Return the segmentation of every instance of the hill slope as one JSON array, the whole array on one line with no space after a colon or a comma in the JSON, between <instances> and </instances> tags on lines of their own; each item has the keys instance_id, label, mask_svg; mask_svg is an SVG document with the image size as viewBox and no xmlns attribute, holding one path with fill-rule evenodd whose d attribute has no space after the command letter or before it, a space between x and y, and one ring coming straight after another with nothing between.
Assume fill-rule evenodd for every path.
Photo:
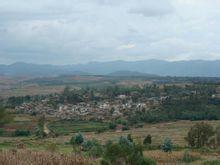
<instances>
[{"instance_id":1,"label":"hill slope","mask_svg":"<svg viewBox=\"0 0 220 165\"><path fill-rule=\"evenodd\" d=\"M120 75L124 73L120 71L126 71L124 74L129 74L128 72L133 75L136 72L139 76L141 72L141 74L145 74L165 76L193 76L216 77L220 77L220 60L214 61L205 61L201 60L187 61L183 61L171 62L159 60L148 60L144 61L136 61L132 62L124 61L100 62L93 62L86 64L80 64L60 66L50 65L44 65L21 63L17 63L10 65L0 65L0 75L15 76L47 76L70 75L88 75L90 74L95 75L99 74L100 75L107 75L116 72L120 72Z\"/></svg>"}]
</instances>

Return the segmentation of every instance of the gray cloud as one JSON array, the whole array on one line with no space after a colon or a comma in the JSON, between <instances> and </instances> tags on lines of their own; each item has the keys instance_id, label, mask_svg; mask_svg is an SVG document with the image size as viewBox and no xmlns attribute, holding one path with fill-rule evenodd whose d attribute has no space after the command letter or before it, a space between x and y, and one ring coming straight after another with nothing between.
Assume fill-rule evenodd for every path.
<instances>
[{"instance_id":1,"label":"gray cloud","mask_svg":"<svg viewBox=\"0 0 220 165\"><path fill-rule=\"evenodd\" d=\"M130 60L158 59L173 60L196 59L220 59L220 32L218 27L220 26L220 14L219 10L220 5L220 1L214 0L211 2L207 0L157 0L87 0L65 0L61 1L55 0L18 0L8 0L0 3L0 63L10 63L20 61L39 63L67 64L76 63L83 63L91 61Z\"/></svg>"},{"instance_id":2,"label":"gray cloud","mask_svg":"<svg viewBox=\"0 0 220 165\"><path fill-rule=\"evenodd\" d=\"M169 14L171 14L173 12L173 8L169 0L166 1L162 0L154 1L156 0L150 0L146 1L142 0L138 0L136 4L129 10L130 13L135 14L140 14L147 17L162 16Z\"/></svg>"}]
</instances>

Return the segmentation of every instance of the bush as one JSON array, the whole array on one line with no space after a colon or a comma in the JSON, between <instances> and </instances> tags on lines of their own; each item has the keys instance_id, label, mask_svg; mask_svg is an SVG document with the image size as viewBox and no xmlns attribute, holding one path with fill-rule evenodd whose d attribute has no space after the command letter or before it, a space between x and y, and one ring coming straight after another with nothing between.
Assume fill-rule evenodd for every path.
<instances>
[{"instance_id":1,"label":"bush","mask_svg":"<svg viewBox=\"0 0 220 165\"><path fill-rule=\"evenodd\" d=\"M11 120L12 122L12 116L7 113L5 108L0 106L0 125L3 125L10 122Z\"/></svg>"},{"instance_id":2,"label":"bush","mask_svg":"<svg viewBox=\"0 0 220 165\"><path fill-rule=\"evenodd\" d=\"M36 136L40 138L42 138L46 137L46 133L44 131L44 126L46 122L45 116L43 116L39 118L37 126L35 133Z\"/></svg>"},{"instance_id":3,"label":"bush","mask_svg":"<svg viewBox=\"0 0 220 165\"><path fill-rule=\"evenodd\" d=\"M109 125L109 129L113 129L112 130L116 129L117 125L115 122L110 122Z\"/></svg>"},{"instance_id":4,"label":"bush","mask_svg":"<svg viewBox=\"0 0 220 165\"><path fill-rule=\"evenodd\" d=\"M95 145L93 145L91 149L89 151L89 155L97 158L98 157L102 156L103 152L103 149L101 145L99 144Z\"/></svg>"},{"instance_id":5,"label":"bush","mask_svg":"<svg viewBox=\"0 0 220 165\"><path fill-rule=\"evenodd\" d=\"M110 165L109 161L108 161L104 159L102 159L100 163L102 165Z\"/></svg>"},{"instance_id":6,"label":"bush","mask_svg":"<svg viewBox=\"0 0 220 165\"><path fill-rule=\"evenodd\" d=\"M152 165L156 164L153 160L146 158L143 157L143 149L142 145L138 145L133 142L131 142L128 138L124 137L120 137L119 141L117 143L109 142L106 145L106 146L101 164L119 164L138 165L149 165L153 164Z\"/></svg>"},{"instance_id":7,"label":"bush","mask_svg":"<svg viewBox=\"0 0 220 165\"><path fill-rule=\"evenodd\" d=\"M162 151L167 152L171 152L173 148L172 140L169 138L165 138L164 141L161 146Z\"/></svg>"},{"instance_id":8,"label":"bush","mask_svg":"<svg viewBox=\"0 0 220 165\"><path fill-rule=\"evenodd\" d=\"M14 136L30 136L30 131L28 130L17 130L14 132Z\"/></svg>"},{"instance_id":9,"label":"bush","mask_svg":"<svg viewBox=\"0 0 220 165\"><path fill-rule=\"evenodd\" d=\"M152 138L150 134L148 136L147 134L147 138L146 136L143 142L144 145L150 145L152 142Z\"/></svg>"},{"instance_id":10,"label":"bush","mask_svg":"<svg viewBox=\"0 0 220 165\"><path fill-rule=\"evenodd\" d=\"M125 131L130 129L128 125L124 125L122 128L122 131Z\"/></svg>"},{"instance_id":11,"label":"bush","mask_svg":"<svg viewBox=\"0 0 220 165\"><path fill-rule=\"evenodd\" d=\"M80 133L77 134L71 138L70 143L70 144L75 145L80 145L84 142L84 138L82 134Z\"/></svg>"},{"instance_id":12,"label":"bush","mask_svg":"<svg viewBox=\"0 0 220 165\"><path fill-rule=\"evenodd\" d=\"M129 135L128 133L127 138L130 142L133 142L133 139L130 133Z\"/></svg>"},{"instance_id":13,"label":"bush","mask_svg":"<svg viewBox=\"0 0 220 165\"><path fill-rule=\"evenodd\" d=\"M186 163L188 163L192 161L190 157L189 151L187 150L185 150L184 153L182 161Z\"/></svg>"},{"instance_id":14,"label":"bush","mask_svg":"<svg viewBox=\"0 0 220 165\"><path fill-rule=\"evenodd\" d=\"M1 137L4 133L6 131L2 128L0 128L0 135Z\"/></svg>"}]
</instances>

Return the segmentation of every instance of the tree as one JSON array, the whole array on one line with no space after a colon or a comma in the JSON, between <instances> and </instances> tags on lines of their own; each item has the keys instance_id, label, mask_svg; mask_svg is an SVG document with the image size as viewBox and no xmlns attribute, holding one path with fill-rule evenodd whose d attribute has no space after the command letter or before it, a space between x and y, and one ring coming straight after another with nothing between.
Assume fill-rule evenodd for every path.
<instances>
[{"instance_id":1,"label":"tree","mask_svg":"<svg viewBox=\"0 0 220 165\"><path fill-rule=\"evenodd\" d=\"M214 131L212 126L206 123L202 122L203 123L198 123L192 126L189 131L186 138L185 139L188 143L190 147L200 148L201 147L205 146L208 142L211 136L212 137L214 135Z\"/></svg>"},{"instance_id":2,"label":"tree","mask_svg":"<svg viewBox=\"0 0 220 165\"><path fill-rule=\"evenodd\" d=\"M169 138L165 138L161 146L162 151L167 152L171 152L173 148L172 140Z\"/></svg>"},{"instance_id":3,"label":"tree","mask_svg":"<svg viewBox=\"0 0 220 165\"><path fill-rule=\"evenodd\" d=\"M146 145L153 143L152 142L152 138L150 134L148 135L146 135L148 136L144 138L143 144Z\"/></svg>"},{"instance_id":4,"label":"tree","mask_svg":"<svg viewBox=\"0 0 220 165\"><path fill-rule=\"evenodd\" d=\"M130 133L129 135L128 133L127 138L130 142L133 142L133 139Z\"/></svg>"},{"instance_id":5,"label":"tree","mask_svg":"<svg viewBox=\"0 0 220 165\"><path fill-rule=\"evenodd\" d=\"M115 122L110 122L109 125L109 129L116 129L117 125Z\"/></svg>"},{"instance_id":6,"label":"tree","mask_svg":"<svg viewBox=\"0 0 220 165\"><path fill-rule=\"evenodd\" d=\"M42 138L46 136L46 133L44 132L44 128L46 121L45 116L43 116L39 118L36 131L35 132L36 136L40 138Z\"/></svg>"},{"instance_id":7,"label":"tree","mask_svg":"<svg viewBox=\"0 0 220 165\"><path fill-rule=\"evenodd\" d=\"M0 126L4 125L6 123L10 122L11 118L11 116L9 116L5 109L6 108L4 108L0 106Z\"/></svg>"},{"instance_id":8,"label":"tree","mask_svg":"<svg viewBox=\"0 0 220 165\"><path fill-rule=\"evenodd\" d=\"M70 143L70 144L75 145L80 145L84 142L84 138L82 134L80 133L77 134L71 138Z\"/></svg>"},{"instance_id":9,"label":"tree","mask_svg":"<svg viewBox=\"0 0 220 165\"><path fill-rule=\"evenodd\" d=\"M104 156L102 162L102 164L110 164L114 165L118 164L137 165L152 165L156 164L155 161L148 158L145 158L143 155L143 150L142 145L138 144L136 144L133 142L132 142L125 137L120 137L119 141L117 143L109 142L106 146L105 153L104 151Z\"/></svg>"}]
</instances>

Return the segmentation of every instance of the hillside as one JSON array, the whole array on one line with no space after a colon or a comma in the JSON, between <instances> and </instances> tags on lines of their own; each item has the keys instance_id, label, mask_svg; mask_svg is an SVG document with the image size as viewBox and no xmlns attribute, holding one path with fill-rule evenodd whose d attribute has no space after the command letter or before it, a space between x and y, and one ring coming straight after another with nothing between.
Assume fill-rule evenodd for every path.
<instances>
[{"instance_id":1,"label":"hillside","mask_svg":"<svg viewBox=\"0 0 220 165\"><path fill-rule=\"evenodd\" d=\"M211 77L220 77L220 60L212 61L195 60L193 61L183 61L171 62L159 60L148 60L144 61L135 61L131 62L125 61L98 62L93 62L85 64L63 65L64 66L48 65L33 64L21 63L16 63L9 65L0 65L0 75L11 76L31 76L35 77L40 76L48 76L71 75L107 75L116 72L120 72L120 75L125 74L132 75L136 73L138 75L143 75L147 74L148 75L173 76L187 76L194 77L192 76ZM127 71L123 72L120 71Z\"/></svg>"}]
</instances>

